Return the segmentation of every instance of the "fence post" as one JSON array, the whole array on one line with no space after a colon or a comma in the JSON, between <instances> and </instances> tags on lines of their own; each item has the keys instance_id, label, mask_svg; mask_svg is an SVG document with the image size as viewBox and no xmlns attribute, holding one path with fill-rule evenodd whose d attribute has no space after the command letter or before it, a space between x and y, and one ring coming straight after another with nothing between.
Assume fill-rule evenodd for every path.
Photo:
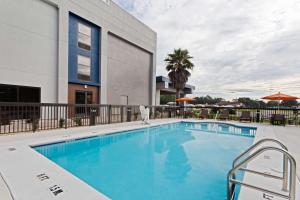
<instances>
[{"instance_id":1,"label":"fence post","mask_svg":"<svg viewBox=\"0 0 300 200\"><path fill-rule=\"evenodd\" d=\"M90 117L89 121L90 119L90 124L88 125L92 126L95 126L96 124L96 119L97 111L95 107L92 106L89 108L90 112Z\"/></svg>"},{"instance_id":2,"label":"fence post","mask_svg":"<svg viewBox=\"0 0 300 200\"><path fill-rule=\"evenodd\" d=\"M111 105L108 105L108 124L112 123L111 122Z\"/></svg>"},{"instance_id":3,"label":"fence post","mask_svg":"<svg viewBox=\"0 0 300 200\"><path fill-rule=\"evenodd\" d=\"M127 122L131 122L131 108L129 107L127 107Z\"/></svg>"},{"instance_id":4,"label":"fence post","mask_svg":"<svg viewBox=\"0 0 300 200\"><path fill-rule=\"evenodd\" d=\"M123 124L123 111L124 107L122 106L120 107L121 111L121 121Z\"/></svg>"},{"instance_id":5,"label":"fence post","mask_svg":"<svg viewBox=\"0 0 300 200\"><path fill-rule=\"evenodd\" d=\"M294 116L293 119L294 117L293 121L294 119L294 125L298 125L298 110L294 110L293 112Z\"/></svg>"},{"instance_id":6,"label":"fence post","mask_svg":"<svg viewBox=\"0 0 300 200\"><path fill-rule=\"evenodd\" d=\"M68 105L66 105L65 108L65 129L67 129L68 125Z\"/></svg>"},{"instance_id":7,"label":"fence post","mask_svg":"<svg viewBox=\"0 0 300 200\"><path fill-rule=\"evenodd\" d=\"M257 110L256 115L256 122L259 123L260 121L260 110Z\"/></svg>"}]
</instances>

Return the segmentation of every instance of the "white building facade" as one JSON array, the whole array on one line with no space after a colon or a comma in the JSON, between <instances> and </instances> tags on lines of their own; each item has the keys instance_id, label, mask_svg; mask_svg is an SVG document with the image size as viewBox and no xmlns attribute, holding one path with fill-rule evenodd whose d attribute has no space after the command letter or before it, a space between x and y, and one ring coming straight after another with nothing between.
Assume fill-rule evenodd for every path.
<instances>
[{"instance_id":1,"label":"white building facade","mask_svg":"<svg viewBox=\"0 0 300 200\"><path fill-rule=\"evenodd\" d=\"M110 0L0 0L0 101L14 102L68 103L73 104L77 103L126 104L132 105L145 104L155 104L156 81L155 77L156 65L156 33Z\"/></svg>"}]
</instances>

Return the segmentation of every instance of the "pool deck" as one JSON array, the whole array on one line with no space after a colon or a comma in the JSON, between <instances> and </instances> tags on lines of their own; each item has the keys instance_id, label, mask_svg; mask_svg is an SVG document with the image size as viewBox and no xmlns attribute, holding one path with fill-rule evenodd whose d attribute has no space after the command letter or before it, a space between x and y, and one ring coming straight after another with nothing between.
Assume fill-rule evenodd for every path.
<instances>
[{"instance_id":1,"label":"pool deck","mask_svg":"<svg viewBox=\"0 0 300 200\"><path fill-rule=\"evenodd\" d=\"M289 152L295 159L297 163L297 167L296 172L297 175L296 180L296 200L300 200L300 128L298 127L288 126L284 127L278 126L267 126L257 125L258 129L254 143L264 138L272 138L278 140L287 146ZM248 164L247 168L257 170L273 175L282 176L282 167L282 154L275 152L266 152ZM265 188L273 191L280 192L287 195L282 189L282 181L252 174L246 173L243 181L247 183ZM241 200L264 200L268 199L273 200L281 200L286 199L271 195L265 194L262 192L258 192L248 188L242 187L241 192L239 198ZM267 144L269 145L278 147L278 145Z\"/></svg>"},{"instance_id":2,"label":"pool deck","mask_svg":"<svg viewBox=\"0 0 300 200\"><path fill-rule=\"evenodd\" d=\"M150 125L142 125L141 122L133 122L118 124L113 124L90 127L82 127L39 132L35 133L21 133L10 135L0 136L0 200L6 200L78 200L104 200L109 198L94 189L76 177L33 150L30 146L38 145L81 138L106 134L122 131L182 121L200 122L200 120L160 119L162 120L152 120ZM225 123L246 126L253 126L258 128L255 140L256 141L266 137L280 140L289 148L289 152L294 156L298 164L297 167L297 200L300 200L300 127L295 127L291 126L281 127L250 123L241 123L229 121ZM248 168L255 169L259 169L265 172L278 175L278 171L281 171L280 154L267 152L247 166ZM244 181L279 191L280 182L246 173ZM242 187L239 200L266 200L263 193ZM273 197L268 199L277 200L281 200L282 198ZM203 122L213 120L201 120ZM13 196L11 198L10 191Z\"/></svg>"}]
</instances>

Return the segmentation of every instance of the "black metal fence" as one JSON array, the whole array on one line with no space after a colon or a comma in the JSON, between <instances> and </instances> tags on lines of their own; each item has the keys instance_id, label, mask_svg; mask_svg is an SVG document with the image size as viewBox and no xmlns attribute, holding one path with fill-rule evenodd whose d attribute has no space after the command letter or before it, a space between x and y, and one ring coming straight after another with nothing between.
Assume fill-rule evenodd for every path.
<instances>
[{"instance_id":1,"label":"black metal fence","mask_svg":"<svg viewBox=\"0 0 300 200\"><path fill-rule=\"evenodd\" d=\"M185 111L184 113L185 117L189 117L198 118L200 117L201 111L205 109L208 110L208 118L211 119L218 119L218 114L219 114L221 110L228 110L229 112L229 120L239 120L242 114L242 112L246 111L250 112L250 121L252 122L263 123L270 123L271 119L273 115L283 115L285 119L287 124L295 125L299 125L300 119L300 109L298 108L279 108L281 109L275 108L240 108L220 107L184 107Z\"/></svg>"},{"instance_id":2,"label":"black metal fence","mask_svg":"<svg viewBox=\"0 0 300 200\"><path fill-rule=\"evenodd\" d=\"M141 120L139 106L107 105L81 105L59 104L48 104L44 103L40 104L32 103L0 103L0 134L54 129L65 128L80 126L88 126L106 124L128 122ZM150 110L150 119L171 118L199 118L202 110L207 108L209 115L206 117L213 120L218 118L217 114L223 109L229 110L229 120L238 120L241 115L242 111L250 111L251 115L251 121L265 123L269 123L272 115L275 114L283 114L287 121L287 123L299 125L299 109L270 109L248 108L202 107L148 106Z\"/></svg>"},{"instance_id":3,"label":"black metal fence","mask_svg":"<svg viewBox=\"0 0 300 200\"><path fill-rule=\"evenodd\" d=\"M128 122L141 120L139 106L108 105L80 105L58 104L50 104L44 103L40 104L32 103L0 103L0 134L7 133L23 132L54 129L65 128L80 126L88 126L106 124ZM148 106L150 109L150 119L175 117L175 110L173 107L153 106Z\"/></svg>"}]
</instances>

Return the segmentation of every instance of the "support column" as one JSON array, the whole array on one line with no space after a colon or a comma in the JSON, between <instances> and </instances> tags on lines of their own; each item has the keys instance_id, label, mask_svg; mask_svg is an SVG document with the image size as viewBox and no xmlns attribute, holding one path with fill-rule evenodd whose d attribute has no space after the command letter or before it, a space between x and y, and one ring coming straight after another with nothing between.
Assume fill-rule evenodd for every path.
<instances>
[{"instance_id":1,"label":"support column","mask_svg":"<svg viewBox=\"0 0 300 200\"><path fill-rule=\"evenodd\" d=\"M150 101L151 99L150 103L151 105L155 105L157 103L156 100L156 59L157 45L156 43L157 39L155 39L155 49L153 53L152 60L152 69L150 73L151 73L152 79L150 77L151 85L152 83L152 88L150 88Z\"/></svg>"},{"instance_id":2,"label":"support column","mask_svg":"<svg viewBox=\"0 0 300 200\"><path fill-rule=\"evenodd\" d=\"M69 17L68 10L65 10L64 1L60 1L58 5L59 9L58 24L58 59L57 80L57 103L68 103L68 28L69 30L68 21Z\"/></svg>"},{"instance_id":3,"label":"support column","mask_svg":"<svg viewBox=\"0 0 300 200\"><path fill-rule=\"evenodd\" d=\"M100 55L100 73L101 85L100 103L103 104L109 104L109 102L107 100L107 76L108 58L108 30L101 28L101 35L100 50L101 48Z\"/></svg>"},{"instance_id":4,"label":"support column","mask_svg":"<svg viewBox=\"0 0 300 200\"><path fill-rule=\"evenodd\" d=\"M160 91L158 88L156 91L156 100L155 105L160 105Z\"/></svg>"}]
</instances>

